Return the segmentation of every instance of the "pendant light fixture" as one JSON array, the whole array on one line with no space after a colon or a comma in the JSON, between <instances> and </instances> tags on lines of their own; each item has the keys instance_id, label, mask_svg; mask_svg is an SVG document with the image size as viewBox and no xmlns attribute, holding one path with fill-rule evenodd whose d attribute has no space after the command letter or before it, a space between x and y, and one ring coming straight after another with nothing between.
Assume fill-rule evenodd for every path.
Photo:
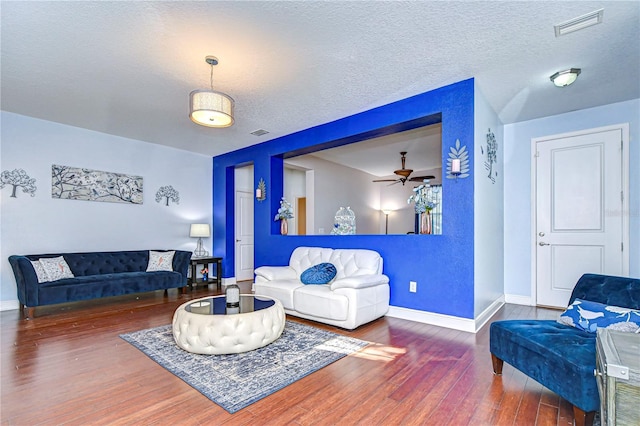
<instances>
[{"instance_id":1,"label":"pendant light fixture","mask_svg":"<svg viewBox=\"0 0 640 426\"><path fill-rule=\"evenodd\" d=\"M190 112L189 116L194 123L209 127L217 127L219 128L232 126L234 122L233 109L234 111L234 100L228 95L213 90L213 67L218 64L218 59L213 56L206 56L205 61L211 66L210 83L210 89L201 89L195 90L190 93Z\"/></svg>"}]
</instances>

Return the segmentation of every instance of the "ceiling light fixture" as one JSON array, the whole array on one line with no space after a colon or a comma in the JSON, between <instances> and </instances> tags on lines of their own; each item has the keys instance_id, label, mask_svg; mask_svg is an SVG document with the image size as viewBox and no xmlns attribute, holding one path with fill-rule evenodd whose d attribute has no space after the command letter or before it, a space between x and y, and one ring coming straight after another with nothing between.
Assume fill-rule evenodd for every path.
<instances>
[{"instance_id":1,"label":"ceiling light fixture","mask_svg":"<svg viewBox=\"0 0 640 426\"><path fill-rule=\"evenodd\" d=\"M566 70L557 72L550 77L550 79L556 86L560 87L564 87L569 85L573 83L581 72L581 68L571 68Z\"/></svg>"},{"instance_id":2,"label":"ceiling light fixture","mask_svg":"<svg viewBox=\"0 0 640 426\"><path fill-rule=\"evenodd\" d=\"M213 90L213 66L218 64L218 59L213 56L206 56L205 61L211 66L210 83L210 89L201 89L195 90L190 93L190 112L189 116L194 123L209 127L228 127L234 124L234 119L233 113L234 107L234 100L228 95Z\"/></svg>"}]
</instances>

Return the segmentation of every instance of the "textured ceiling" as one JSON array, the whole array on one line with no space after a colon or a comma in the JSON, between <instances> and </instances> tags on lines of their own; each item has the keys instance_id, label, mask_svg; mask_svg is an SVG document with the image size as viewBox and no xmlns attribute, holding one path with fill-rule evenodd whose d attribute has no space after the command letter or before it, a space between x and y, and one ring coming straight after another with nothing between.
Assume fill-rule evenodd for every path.
<instances>
[{"instance_id":1,"label":"textured ceiling","mask_svg":"<svg viewBox=\"0 0 640 426\"><path fill-rule=\"evenodd\" d=\"M640 2L526 1L498 2L399 1L319 2L239 2L1 1L1 104L2 110L209 155L215 155L258 143L473 77L504 123L511 123L640 97ZM188 95L191 90L208 87L210 67L203 61L206 55L216 55L221 62L214 70L214 88L232 96L236 102L236 125L223 129L204 128L188 119ZM604 23L556 39L553 25L604 7ZM548 79L553 72L571 67L582 67L582 74L574 85L556 89ZM257 138L249 133L262 128L271 133Z\"/></svg>"}]
</instances>

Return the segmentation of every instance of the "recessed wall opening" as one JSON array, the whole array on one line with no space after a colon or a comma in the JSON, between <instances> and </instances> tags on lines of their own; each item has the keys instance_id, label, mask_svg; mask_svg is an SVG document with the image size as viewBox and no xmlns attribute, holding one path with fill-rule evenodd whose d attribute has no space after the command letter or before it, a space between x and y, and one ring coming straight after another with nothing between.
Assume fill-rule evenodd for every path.
<instances>
[{"instance_id":1,"label":"recessed wall opening","mask_svg":"<svg viewBox=\"0 0 640 426\"><path fill-rule=\"evenodd\" d=\"M350 207L356 216L356 235L408 234L417 232L414 205L407 202L415 187L422 183L422 178L431 176L430 183L437 191L440 202L432 212L433 220L432 234L442 233L442 191L442 136L441 113L324 143L283 154L284 162L283 195L294 207L294 219L289 220L289 235L330 235L335 226L335 215L341 207ZM304 197L306 214L302 213L296 201ZM405 152L403 168L401 152ZM304 221L304 227L299 227L299 221Z\"/></svg>"}]
</instances>

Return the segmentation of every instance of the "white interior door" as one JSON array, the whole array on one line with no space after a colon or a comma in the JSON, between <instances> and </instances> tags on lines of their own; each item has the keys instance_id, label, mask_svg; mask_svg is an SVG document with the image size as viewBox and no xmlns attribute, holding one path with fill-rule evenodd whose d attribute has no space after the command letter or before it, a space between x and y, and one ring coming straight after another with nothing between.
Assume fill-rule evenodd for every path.
<instances>
[{"instance_id":1,"label":"white interior door","mask_svg":"<svg viewBox=\"0 0 640 426\"><path fill-rule=\"evenodd\" d=\"M237 190L235 200L235 271L236 281L252 280L254 269L254 232L253 228L254 214L252 193L247 191Z\"/></svg>"},{"instance_id":2,"label":"white interior door","mask_svg":"<svg viewBox=\"0 0 640 426\"><path fill-rule=\"evenodd\" d=\"M572 290L579 277L585 273L599 273L623 276L623 205L622 130L618 129L536 140L535 144L536 168L536 228L535 232L536 266L536 299L538 305L566 307Z\"/></svg>"}]
</instances>

